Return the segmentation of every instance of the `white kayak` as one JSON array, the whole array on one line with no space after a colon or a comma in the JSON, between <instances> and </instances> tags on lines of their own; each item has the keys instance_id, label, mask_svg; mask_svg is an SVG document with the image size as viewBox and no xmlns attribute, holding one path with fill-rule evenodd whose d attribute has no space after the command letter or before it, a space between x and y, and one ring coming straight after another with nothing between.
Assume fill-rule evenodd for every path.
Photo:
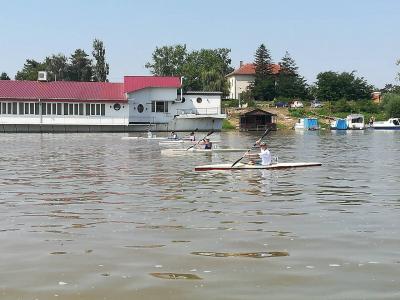
<instances>
[{"instance_id":1,"label":"white kayak","mask_svg":"<svg viewBox=\"0 0 400 300\"><path fill-rule=\"evenodd\" d=\"M321 163L313 162L300 162L296 163L278 163L265 166L262 165L252 164L239 163L232 167L232 164L219 164L209 165L197 166L195 167L195 171L200 171L223 170L238 170L261 169L284 169L293 168L308 167L321 166L322 164Z\"/></svg>"},{"instance_id":2,"label":"white kayak","mask_svg":"<svg viewBox=\"0 0 400 300\"><path fill-rule=\"evenodd\" d=\"M120 139L125 140L140 140L138 139L143 140L168 140L168 138L164 137L141 137L133 136L129 136L127 137L123 137Z\"/></svg>"},{"instance_id":3,"label":"white kayak","mask_svg":"<svg viewBox=\"0 0 400 300\"><path fill-rule=\"evenodd\" d=\"M198 141L182 140L164 140L159 142L159 145L177 145L186 144L190 145L192 144L194 145L198 143ZM219 143L219 141L212 141L213 144L215 144Z\"/></svg>"},{"instance_id":4,"label":"white kayak","mask_svg":"<svg viewBox=\"0 0 400 300\"><path fill-rule=\"evenodd\" d=\"M247 149L227 148L220 148L206 149L202 149L194 148L194 147L190 149L182 148L184 149L167 149L161 150L162 155L163 154L176 154L195 153L217 153L236 152L240 152L242 153L247 151Z\"/></svg>"}]
</instances>

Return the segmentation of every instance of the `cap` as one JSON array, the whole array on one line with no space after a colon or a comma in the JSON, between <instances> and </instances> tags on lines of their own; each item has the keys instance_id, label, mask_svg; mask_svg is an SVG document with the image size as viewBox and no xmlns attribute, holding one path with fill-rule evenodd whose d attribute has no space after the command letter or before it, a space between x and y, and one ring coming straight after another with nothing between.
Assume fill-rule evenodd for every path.
<instances>
[{"instance_id":1,"label":"cap","mask_svg":"<svg viewBox=\"0 0 400 300\"><path fill-rule=\"evenodd\" d=\"M261 148L261 146L266 146L268 145L264 142L262 142L259 144Z\"/></svg>"}]
</instances>

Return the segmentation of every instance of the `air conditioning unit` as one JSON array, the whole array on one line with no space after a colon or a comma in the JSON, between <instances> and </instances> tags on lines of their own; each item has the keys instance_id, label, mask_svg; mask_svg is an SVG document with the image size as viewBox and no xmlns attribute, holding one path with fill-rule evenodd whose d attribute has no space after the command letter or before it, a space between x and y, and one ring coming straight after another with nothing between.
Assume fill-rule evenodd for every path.
<instances>
[{"instance_id":1,"label":"air conditioning unit","mask_svg":"<svg viewBox=\"0 0 400 300\"><path fill-rule=\"evenodd\" d=\"M48 75L46 71L39 71L38 74L38 81L45 81L43 82L47 81L48 76L46 75Z\"/></svg>"}]
</instances>

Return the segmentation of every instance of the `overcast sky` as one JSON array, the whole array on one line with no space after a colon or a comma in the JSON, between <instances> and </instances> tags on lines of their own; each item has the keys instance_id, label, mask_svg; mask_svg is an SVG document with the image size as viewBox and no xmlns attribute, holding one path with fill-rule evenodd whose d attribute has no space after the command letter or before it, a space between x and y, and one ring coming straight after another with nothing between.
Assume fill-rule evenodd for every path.
<instances>
[{"instance_id":1,"label":"overcast sky","mask_svg":"<svg viewBox=\"0 0 400 300\"><path fill-rule=\"evenodd\" d=\"M263 42L270 50L274 61L278 63L287 49L298 64L300 73L312 84L319 72L331 70L340 72L356 70L358 76L362 76L377 87L382 87L387 83L398 83L395 76L400 69L395 63L400 57L399 21L400 11L400 0L334 0L330 1L314 0L283 0L279 1L253 0L240 1L234 0L161 0L133 1L71 0L67 1L41 0L0 0L0 72L6 72L12 77L21 69L27 57L42 61L49 54L62 53L68 56L77 48L83 48L87 53L91 53L93 38L99 38L105 43L107 59L110 65L110 81L122 81L123 75L142 75L150 73L143 65L151 59L151 55L156 46L186 44L189 50L225 47L231 49L232 66L237 67L240 60L252 62L256 48Z\"/></svg>"}]
</instances>

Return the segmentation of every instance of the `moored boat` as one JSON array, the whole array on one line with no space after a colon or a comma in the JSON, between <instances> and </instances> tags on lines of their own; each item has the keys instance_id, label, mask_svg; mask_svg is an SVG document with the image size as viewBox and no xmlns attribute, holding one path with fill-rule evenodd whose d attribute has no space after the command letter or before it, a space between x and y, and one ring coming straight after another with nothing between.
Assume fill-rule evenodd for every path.
<instances>
[{"instance_id":1,"label":"moored boat","mask_svg":"<svg viewBox=\"0 0 400 300\"><path fill-rule=\"evenodd\" d=\"M298 123L295 124L295 130L317 130L319 129L318 120L315 118L301 118L303 119L299 119Z\"/></svg>"},{"instance_id":2,"label":"moored boat","mask_svg":"<svg viewBox=\"0 0 400 300\"><path fill-rule=\"evenodd\" d=\"M387 130L400 130L400 119L398 118L390 118L389 120L383 121L377 121L373 123L370 127L374 129Z\"/></svg>"},{"instance_id":3,"label":"moored boat","mask_svg":"<svg viewBox=\"0 0 400 300\"><path fill-rule=\"evenodd\" d=\"M365 127L364 116L361 114L350 114L352 115L348 115L346 119L347 124L347 128L350 129L361 130L365 129Z\"/></svg>"},{"instance_id":4,"label":"moored boat","mask_svg":"<svg viewBox=\"0 0 400 300\"><path fill-rule=\"evenodd\" d=\"M288 169L292 168L309 167L320 166L323 164L316 162L299 162L297 163L279 163L268 165L247 164L243 163L238 163L232 167L232 164L218 164L210 165L196 166L194 171L202 171L223 170L240 170L263 169L270 169L274 170L277 169Z\"/></svg>"}]
</instances>

